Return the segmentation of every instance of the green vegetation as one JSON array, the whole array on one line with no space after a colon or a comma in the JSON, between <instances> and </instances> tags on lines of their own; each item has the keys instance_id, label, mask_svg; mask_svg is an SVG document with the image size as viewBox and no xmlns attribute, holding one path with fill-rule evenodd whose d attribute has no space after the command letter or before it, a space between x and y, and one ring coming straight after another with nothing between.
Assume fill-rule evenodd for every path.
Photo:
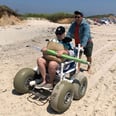
<instances>
[{"instance_id":1,"label":"green vegetation","mask_svg":"<svg viewBox=\"0 0 116 116\"><path fill-rule=\"evenodd\" d=\"M28 17L40 18L44 18L50 20L52 22L57 22L59 20L66 18L71 18L74 16L71 14L61 12L57 13L51 14L34 14L28 13L30 14L25 14L22 16L27 18Z\"/></svg>"},{"instance_id":2,"label":"green vegetation","mask_svg":"<svg viewBox=\"0 0 116 116\"><path fill-rule=\"evenodd\" d=\"M61 12L56 13L52 14L36 14L32 13L24 14L19 14L15 11L14 11L8 7L6 6L0 6L0 18L3 17L1 16L6 14L10 16L11 15L13 15L21 19L26 19L30 17L37 18L42 18L40 19L44 18L47 19L52 22L57 22L63 19L69 18L69 20L73 18L73 14L72 14ZM85 17L88 18L92 19L97 18L98 19L111 16L115 16L112 14L106 14L102 15L97 15Z\"/></svg>"},{"instance_id":3,"label":"green vegetation","mask_svg":"<svg viewBox=\"0 0 116 116\"><path fill-rule=\"evenodd\" d=\"M20 16L20 15L8 7L4 5L0 6L0 17L3 17L1 16L7 13L10 17L10 15L19 16Z\"/></svg>"},{"instance_id":4,"label":"green vegetation","mask_svg":"<svg viewBox=\"0 0 116 116\"><path fill-rule=\"evenodd\" d=\"M58 12L60 13L48 14L34 14L28 13L30 14L25 14L22 16L26 18L30 17L39 18L43 18L47 19L52 22L58 22L60 20L67 18L73 18L73 14L64 13L62 12ZM104 14L102 15L96 15L85 17L86 18L94 19L95 18L100 19L105 17L114 16L116 15L112 14Z\"/></svg>"},{"instance_id":5,"label":"green vegetation","mask_svg":"<svg viewBox=\"0 0 116 116\"><path fill-rule=\"evenodd\" d=\"M101 15L96 15L86 17L88 18L92 18L90 19L96 18L100 19L105 17L114 16L116 15L113 14L105 14Z\"/></svg>"}]
</instances>

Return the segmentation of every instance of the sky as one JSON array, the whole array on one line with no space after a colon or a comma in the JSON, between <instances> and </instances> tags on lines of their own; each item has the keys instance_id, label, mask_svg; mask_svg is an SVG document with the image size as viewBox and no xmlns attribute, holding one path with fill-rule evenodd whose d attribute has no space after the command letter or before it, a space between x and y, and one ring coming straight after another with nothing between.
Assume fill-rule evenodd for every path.
<instances>
[{"instance_id":1,"label":"sky","mask_svg":"<svg viewBox=\"0 0 116 116\"><path fill-rule=\"evenodd\" d=\"M55 13L59 12L72 13L76 10L82 11L85 16L98 15L103 14L107 14L111 13L116 15L116 0L0 0L0 5L6 5L12 9L18 12L19 13L23 13L21 14L28 13Z\"/></svg>"}]
</instances>

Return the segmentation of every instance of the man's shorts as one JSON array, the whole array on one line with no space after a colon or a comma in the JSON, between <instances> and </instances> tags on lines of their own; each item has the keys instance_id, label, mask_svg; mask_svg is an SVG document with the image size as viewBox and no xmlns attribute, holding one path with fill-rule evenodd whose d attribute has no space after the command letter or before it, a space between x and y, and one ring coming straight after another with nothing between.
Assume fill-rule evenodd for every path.
<instances>
[{"instance_id":1,"label":"man's shorts","mask_svg":"<svg viewBox=\"0 0 116 116\"><path fill-rule=\"evenodd\" d=\"M91 57L92 56L93 46L93 42L91 41L89 41L86 46L85 48L84 46L84 53L86 56L87 57Z\"/></svg>"}]
</instances>

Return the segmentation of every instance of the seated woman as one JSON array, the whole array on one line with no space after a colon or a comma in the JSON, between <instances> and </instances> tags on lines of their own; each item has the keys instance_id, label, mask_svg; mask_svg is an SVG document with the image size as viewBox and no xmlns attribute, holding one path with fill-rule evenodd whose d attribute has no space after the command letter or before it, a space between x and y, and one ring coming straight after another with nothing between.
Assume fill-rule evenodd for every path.
<instances>
[{"instance_id":1,"label":"seated woman","mask_svg":"<svg viewBox=\"0 0 116 116\"><path fill-rule=\"evenodd\" d=\"M43 56L38 58L37 60L37 64L39 68L39 70L42 76L43 81L42 82L42 83L36 86L37 88L42 87L50 89L53 89L53 82L56 75L56 70L58 69L60 61L58 60L51 60L48 58L47 60L46 54L46 50L51 48L47 47L44 47L43 49L42 47ZM74 55L74 52L70 42L70 39L68 42L65 38L65 28L63 26L59 26L59 28L58 26L55 32L56 36L56 38L51 40L51 41L59 44L63 46L64 47L60 47L60 49L56 51L57 53L57 59L61 58L61 55L64 54L70 55ZM46 68L47 66L49 77L49 82L46 81Z\"/></svg>"}]
</instances>

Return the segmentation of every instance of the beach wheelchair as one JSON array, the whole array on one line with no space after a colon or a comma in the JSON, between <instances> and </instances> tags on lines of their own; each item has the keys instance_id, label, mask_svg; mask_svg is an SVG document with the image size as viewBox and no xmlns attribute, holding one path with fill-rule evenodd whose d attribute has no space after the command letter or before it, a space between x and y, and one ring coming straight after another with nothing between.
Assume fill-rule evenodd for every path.
<instances>
[{"instance_id":1,"label":"beach wheelchair","mask_svg":"<svg viewBox=\"0 0 116 116\"><path fill-rule=\"evenodd\" d=\"M56 71L56 77L54 81L54 88L51 90L49 90L43 87L38 89L37 90L36 85L42 82L42 78L38 67L33 68L24 68L17 72L14 79L14 87L16 91L17 92L22 94L32 92L30 93L35 93L35 95L38 95L40 99L44 96L44 93L48 93L49 95L46 97L49 98L49 104L51 108L55 111L59 113L65 112L70 106L72 102L72 100L79 100L85 95L87 88L87 77L85 76L80 72L78 74L77 67L77 62L76 62L73 60L70 60L63 62L60 64L60 68ZM49 76L48 77L49 79Z\"/></svg>"}]
</instances>

